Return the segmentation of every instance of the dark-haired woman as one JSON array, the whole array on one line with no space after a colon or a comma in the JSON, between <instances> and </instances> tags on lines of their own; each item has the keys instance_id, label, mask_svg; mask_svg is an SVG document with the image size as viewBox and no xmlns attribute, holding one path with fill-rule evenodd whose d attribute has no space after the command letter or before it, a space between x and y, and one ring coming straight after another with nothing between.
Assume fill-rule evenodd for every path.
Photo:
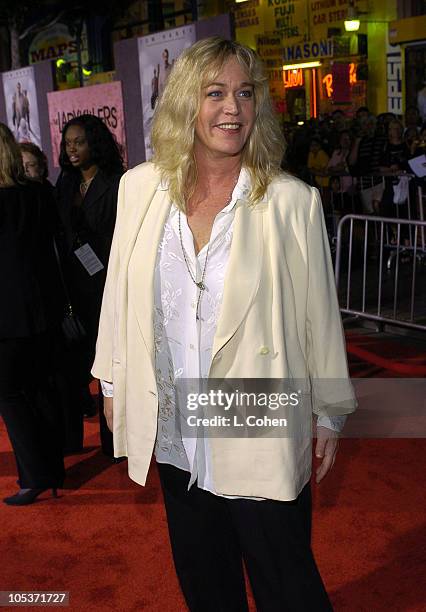
<instances>
[{"instance_id":1,"label":"dark-haired woman","mask_svg":"<svg viewBox=\"0 0 426 612\"><path fill-rule=\"evenodd\" d=\"M107 266L116 216L118 186L123 170L122 158L116 140L101 119L91 115L82 115L71 120L63 127L60 156L61 175L56 186L57 201L64 232L64 269L72 304L86 331L86 340L67 354L71 364L68 370L72 377L69 384L73 407L75 421L65 446L78 450L82 443L82 415L94 416L95 410L88 386L91 379L90 370L94 357L97 330Z\"/></svg>"},{"instance_id":2,"label":"dark-haired woman","mask_svg":"<svg viewBox=\"0 0 426 612\"><path fill-rule=\"evenodd\" d=\"M59 416L55 402L51 401L51 387L49 383L51 360L50 331L60 321L61 310L55 305L56 293L54 288L57 272L53 248L53 230L52 217L42 186L26 180L19 148L8 127L0 122L0 270L1 288L0 311L0 413L5 423L17 463L19 492L2 500L9 505L28 505L46 490L61 487L64 476Z\"/></svg>"}]
</instances>

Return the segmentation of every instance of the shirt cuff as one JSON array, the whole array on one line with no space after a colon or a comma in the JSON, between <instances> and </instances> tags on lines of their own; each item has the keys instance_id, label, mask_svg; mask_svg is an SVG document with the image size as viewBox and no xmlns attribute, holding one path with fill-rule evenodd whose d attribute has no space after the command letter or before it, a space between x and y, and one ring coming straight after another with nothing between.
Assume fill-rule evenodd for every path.
<instances>
[{"instance_id":1,"label":"shirt cuff","mask_svg":"<svg viewBox=\"0 0 426 612\"><path fill-rule=\"evenodd\" d=\"M321 426L332 430L338 433L342 431L346 421L348 415L341 415L339 416L334 416L330 417L326 416L319 416L317 420L317 426Z\"/></svg>"},{"instance_id":2,"label":"shirt cuff","mask_svg":"<svg viewBox=\"0 0 426 612\"><path fill-rule=\"evenodd\" d=\"M106 397L113 397L113 383L108 381L100 380L101 387L103 396Z\"/></svg>"}]
</instances>

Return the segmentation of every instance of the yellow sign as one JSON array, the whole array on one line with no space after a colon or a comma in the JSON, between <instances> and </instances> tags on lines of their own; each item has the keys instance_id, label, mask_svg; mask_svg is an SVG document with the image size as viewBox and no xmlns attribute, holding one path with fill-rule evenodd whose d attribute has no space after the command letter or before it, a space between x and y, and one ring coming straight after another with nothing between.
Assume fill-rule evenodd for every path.
<instances>
[{"instance_id":1,"label":"yellow sign","mask_svg":"<svg viewBox=\"0 0 426 612\"><path fill-rule=\"evenodd\" d=\"M251 0L244 3L237 7L234 13L235 23L235 28L262 27L263 30L263 16L261 13L262 8L261 5L261 0Z\"/></svg>"},{"instance_id":2,"label":"yellow sign","mask_svg":"<svg viewBox=\"0 0 426 612\"><path fill-rule=\"evenodd\" d=\"M302 40L306 31L307 19L307 4L306 0L269 0L263 1L264 11L264 25L266 31L279 31L283 39L293 39Z\"/></svg>"},{"instance_id":3,"label":"yellow sign","mask_svg":"<svg viewBox=\"0 0 426 612\"><path fill-rule=\"evenodd\" d=\"M302 41L307 29L307 0L250 0L234 6L234 15L237 41L254 48L256 47L256 37L268 33L279 34L284 41L294 43Z\"/></svg>"},{"instance_id":4,"label":"yellow sign","mask_svg":"<svg viewBox=\"0 0 426 612\"><path fill-rule=\"evenodd\" d=\"M426 29L426 15L422 15L420 16L412 17L390 22L389 25L389 42L393 44L416 41L419 40L424 40Z\"/></svg>"},{"instance_id":5,"label":"yellow sign","mask_svg":"<svg viewBox=\"0 0 426 612\"><path fill-rule=\"evenodd\" d=\"M282 40L280 35L271 33L256 37L256 48L259 55L262 59L265 66L270 88L271 96L275 99L282 99L284 94L284 86L282 78Z\"/></svg>"},{"instance_id":6,"label":"yellow sign","mask_svg":"<svg viewBox=\"0 0 426 612\"><path fill-rule=\"evenodd\" d=\"M272 33L270 34L266 34L262 36L257 36L256 43L257 51L260 57L264 60L271 58L279 59L282 64L282 40L280 35Z\"/></svg>"},{"instance_id":7,"label":"yellow sign","mask_svg":"<svg viewBox=\"0 0 426 612\"><path fill-rule=\"evenodd\" d=\"M330 28L336 27L344 30L344 21L347 19L349 6L353 4L355 8L360 8L360 3L358 6L358 0L353 1L351 0L309 0L310 10L310 19L311 37L315 33L315 39L322 35L327 36L328 30Z\"/></svg>"}]
</instances>

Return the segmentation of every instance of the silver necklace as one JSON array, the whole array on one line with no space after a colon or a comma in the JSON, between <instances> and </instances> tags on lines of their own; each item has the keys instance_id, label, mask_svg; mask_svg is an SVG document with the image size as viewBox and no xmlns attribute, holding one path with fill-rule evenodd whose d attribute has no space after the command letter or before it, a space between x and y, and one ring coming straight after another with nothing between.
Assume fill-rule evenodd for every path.
<instances>
[{"instance_id":1,"label":"silver necklace","mask_svg":"<svg viewBox=\"0 0 426 612\"><path fill-rule=\"evenodd\" d=\"M202 296L206 288L205 279L210 248L211 243L210 239L208 246L205 260L202 272L200 281L197 281L192 273L187 256L184 246L183 242L181 226L181 213L179 210L178 215L178 221L179 235L181 247L186 267L191 279L196 286L199 290L196 307L196 321L200 320L200 305ZM232 190L230 195L225 204L223 208L226 208L229 204L231 202L233 190Z\"/></svg>"},{"instance_id":2,"label":"silver necklace","mask_svg":"<svg viewBox=\"0 0 426 612\"><path fill-rule=\"evenodd\" d=\"M197 282L196 277L193 275L188 261L186 252L183 243L181 227L181 213L179 210L178 215L179 236L183 255L186 267L192 281L197 286L199 290L196 307L196 320L198 321L200 318L200 314L199 312L201 299L202 295L206 288L206 286L204 282L205 278L210 247L210 241L209 243L206 255L204 266L202 271L201 280Z\"/></svg>"},{"instance_id":3,"label":"silver necklace","mask_svg":"<svg viewBox=\"0 0 426 612\"><path fill-rule=\"evenodd\" d=\"M91 183L94 179L96 175L95 173L95 175L86 181L81 181L80 184L80 192L83 198L87 192Z\"/></svg>"}]
</instances>

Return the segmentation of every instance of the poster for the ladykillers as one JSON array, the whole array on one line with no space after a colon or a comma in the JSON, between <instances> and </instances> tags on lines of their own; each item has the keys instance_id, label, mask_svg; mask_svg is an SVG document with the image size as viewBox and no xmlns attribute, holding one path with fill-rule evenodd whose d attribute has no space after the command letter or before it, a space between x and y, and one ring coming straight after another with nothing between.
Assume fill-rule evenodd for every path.
<instances>
[{"instance_id":1,"label":"poster for the ladykillers","mask_svg":"<svg viewBox=\"0 0 426 612\"><path fill-rule=\"evenodd\" d=\"M183 50L191 46L196 41L195 26L185 26L178 28L142 37L138 39L139 51L139 60L143 114L143 124L146 159L149 160L152 156L152 150L150 144L151 125L154 112L158 99L164 89L168 77L175 61Z\"/></svg>"},{"instance_id":2,"label":"poster for the ladykillers","mask_svg":"<svg viewBox=\"0 0 426 612\"><path fill-rule=\"evenodd\" d=\"M60 145L63 127L72 118L85 114L92 114L102 119L114 136L120 148L125 163L127 166L127 152L123 102L121 81L114 82L60 91L51 92L47 94L53 159L55 167L59 166L59 159Z\"/></svg>"},{"instance_id":3,"label":"poster for the ladykillers","mask_svg":"<svg viewBox=\"0 0 426 612\"><path fill-rule=\"evenodd\" d=\"M2 77L8 125L18 142L31 142L41 147L39 119L34 71L34 67L28 67L3 73Z\"/></svg>"}]
</instances>

